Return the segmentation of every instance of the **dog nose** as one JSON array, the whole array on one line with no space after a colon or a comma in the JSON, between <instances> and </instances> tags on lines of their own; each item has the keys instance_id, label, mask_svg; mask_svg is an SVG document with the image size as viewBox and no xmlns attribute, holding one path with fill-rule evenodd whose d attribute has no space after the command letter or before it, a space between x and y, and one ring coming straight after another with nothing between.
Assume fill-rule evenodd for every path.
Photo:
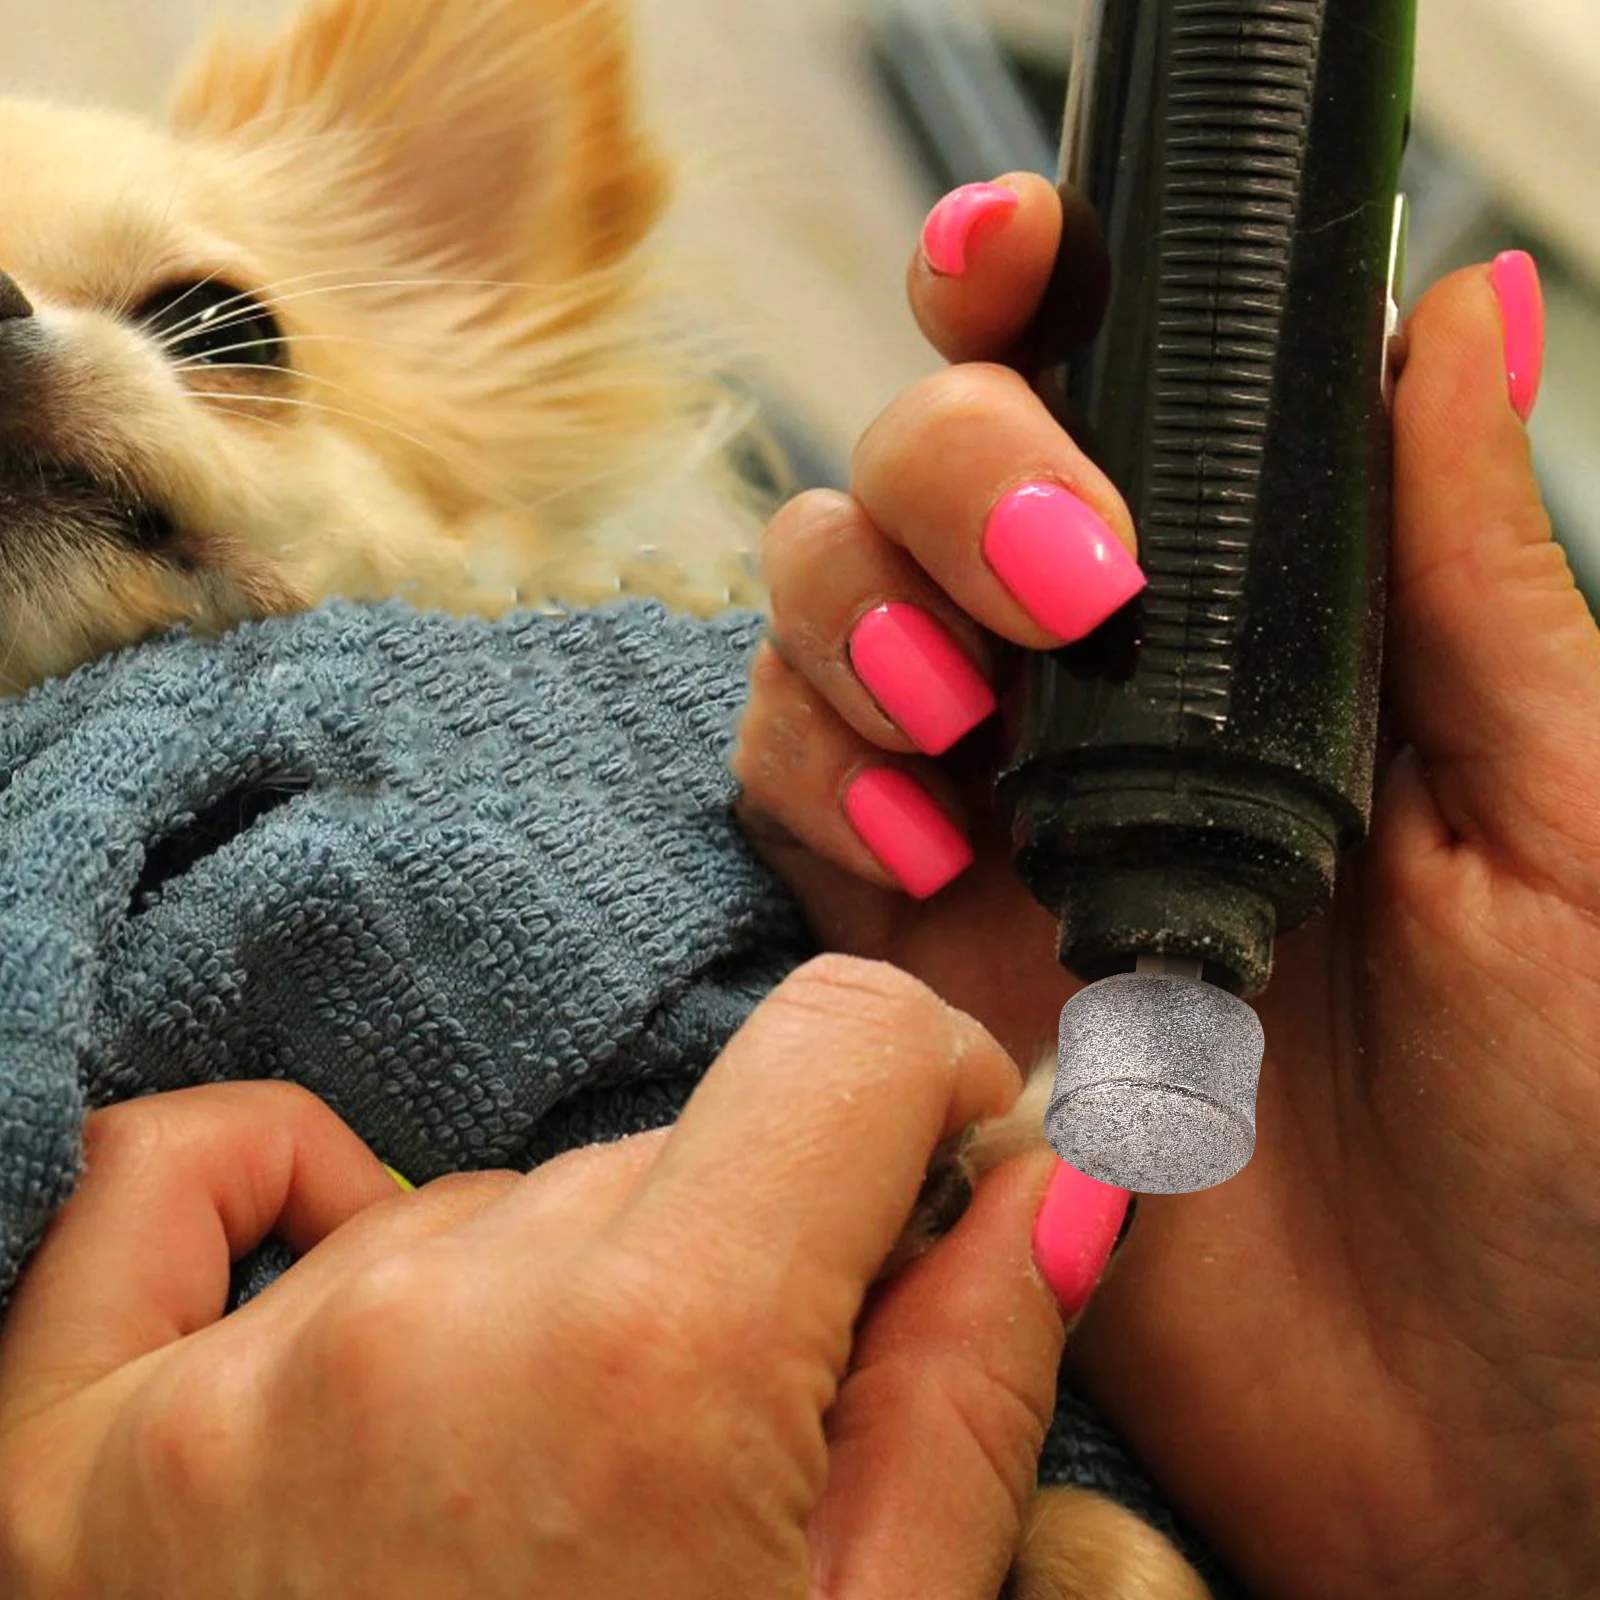
<instances>
[{"instance_id":1,"label":"dog nose","mask_svg":"<svg viewBox=\"0 0 1600 1600\"><path fill-rule=\"evenodd\" d=\"M16 282L4 271L0 269L0 323L31 318L35 312L33 306Z\"/></svg>"}]
</instances>

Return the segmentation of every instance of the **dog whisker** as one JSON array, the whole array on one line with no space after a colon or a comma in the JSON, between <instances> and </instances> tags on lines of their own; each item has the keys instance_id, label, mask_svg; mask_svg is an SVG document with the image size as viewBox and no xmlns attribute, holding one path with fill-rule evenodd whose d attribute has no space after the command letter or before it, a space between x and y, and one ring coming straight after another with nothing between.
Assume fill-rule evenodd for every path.
<instances>
[{"instance_id":1,"label":"dog whisker","mask_svg":"<svg viewBox=\"0 0 1600 1600\"><path fill-rule=\"evenodd\" d=\"M285 306L323 296L375 291L434 291L463 289L538 292L543 298L538 308L527 308L518 321L519 342L536 338L542 326L563 321L591 300L597 289L594 275L575 285L543 284L511 280L432 277L348 278L287 294L280 292L284 284L310 281L328 274L308 274L282 281L278 287L264 286L249 296L240 294L238 311L209 316L202 311L167 330L156 342L159 349L170 350L180 344L203 323L209 332L220 332L249 320L262 305L276 311ZM204 285L196 283L184 291L188 295ZM214 282L220 274L214 274L204 282ZM474 315L483 308L465 308Z\"/></svg>"},{"instance_id":2,"label":"dog whisker","mask_svg":"<svg viewBox=\"0 0 1600 1600\"><path fill-rule=\"evenodd\" d=\"M370 399L357 390L320 374L302 372L285 366L250 363L209 362L190 364L208 371L238 371L253 374L268 372L318 384L335 392L365 402L363 411L344 411L310 399L302 402L324 412L360 420L393 433L407 442L418 443L411 435L389 425L382 419L396 415L385 407L376 407ZM465 455L452 455L435 446L435 453L457 470L471 471L471 463ZM287 398L236 394L214 397L224 401ZM494 496L501 505L514 506L524 503L500 490Z\"/></svg>"},{"instance_id":3,"label":"dog whisker","mask_svg":"<svg viewBox=\"0 0 1600 1600\"><path fill-rule=\"evenodd\" d=\"M530 503L509 495L504 486L484 477L464 456L455 454L365 412L332 406L318 400L289 396L241 393L230 393L225 395L199 395L200 399L222 406L251 405L278 406L303 410L354 421L375 428L433 456L457 472L470 472L477 480L474 486L504 507L525 507Z\"/></svg>"},{"instance_id":4,"label":"dog whisker","mask_svg":"<svg viewBox=\"0 0 1600 1600\"><path fill-rule=\"evenodd\" d=\"M322 333L296 333L291 340L294 345L349 345L404 352L414 350L414 341L398 338L384 338L374 335ZM172 369L179 374L210 367L217 369L227 366L214 358L257 348L257 341L252 340L215 348L204 359L193 357L175 361ZM298 369L283 366L271 367L256 365L255 371L271 370L308 377ZM465 371L475 370L475 364L466 356L449 364ZM255 365L248 363L236 363L240 367Z\"/></svg>"}]
</instances>

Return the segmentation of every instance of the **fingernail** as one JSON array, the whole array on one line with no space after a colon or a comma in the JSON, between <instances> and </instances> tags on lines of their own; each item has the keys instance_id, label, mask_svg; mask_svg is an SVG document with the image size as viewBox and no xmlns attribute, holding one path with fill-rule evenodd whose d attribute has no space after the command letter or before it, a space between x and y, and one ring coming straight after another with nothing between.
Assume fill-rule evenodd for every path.
<instances>
[{"instance_id":1,"label":"fingernail","mask_svg":"<svg viewBox=\"0 0 1600 1600\"><path fill-rule=\"evenodd\" d=\"M993 691L950 634L920 607L905 603L889 603L876 607L858 622L849 639L849 654L854 670L888 716L928 755L941 755L997 709Z\"/></svg>"},{"instance_id":2,"label":"fingernail","mask_svg":"<svg viewBox=\"0 0 1600 1600\"><path fill-rule=\"evenodd\" d=\"M954 823L918 782L896 769L881 767L868 770L852 782L844 798L845 811L853 827L879 861L914 898L926 899L951 882L972 864L973 852Z\"/></svg>"},{"instance_id":3,"label":"fingernail","mask_svg":"<svg viewBox=\"0 0 1600 1600\"><path fill-rule=\"evenodd\" d=\"M1098 1182L1061 1161L1048 1188L1034 1227L1033 1252L1039 1270L1069 1321L1087 1305L1117 1245L1130 1198L1127 1191Z\"/></svg>"},{"instance_id":4,"label":"fingernail","mask_svg":"<svg viewBox=\"0 0 1600 1600\"><path fill-rule=\"evenodd\" d=\"M394 1180L401 1189L408 1192L414 1192L415 1186L401 1174L393 1168L384 1163L384 1169Z\"/></svg>"},{"instance_id":5,"label":"fingernail","mask_svg":"<svg viewBox=\"0 0 1600 1600\"><path fill-rule=\"evenodd\" d=\"M1531 255L1523 251L1507 251L1496 257L1491 268L1491 281L1500 303L1504 328L1504 348L1511 403L1522 421L1528 422L1535 407L1541 385L1545 342L1545 317L1543 295L1537 266Z\"/></svg>"},{"instance_id":6,"label":"fingernail","mask_svg":"<svg viewBox=\"0 0 1600 1600\"><path fill-rule=\"evenodd\" d=\"M943 276L962 276L966 271L968 249L979 227L988 220L1010 214L1019 203L1019 195L1014 191L994 183L975 183L956 189L939 201L926 221L921 238L922 255L933 271Z\"/></svg>"},{"instance_id":7,"label":"fingernail","mask_svg":"<svg viewBox=\"0 0 1600 1600\"><path fill-rule=\"evenodd\" d=\"M1039 483L1021 486L1003 499L990 516L984 536L984 554L995 573L1038 625L1066 643L1085 637L1145 588L1145 576L1108 524L1080 498L1059 486Z\"/></svg>"}]
</instances>

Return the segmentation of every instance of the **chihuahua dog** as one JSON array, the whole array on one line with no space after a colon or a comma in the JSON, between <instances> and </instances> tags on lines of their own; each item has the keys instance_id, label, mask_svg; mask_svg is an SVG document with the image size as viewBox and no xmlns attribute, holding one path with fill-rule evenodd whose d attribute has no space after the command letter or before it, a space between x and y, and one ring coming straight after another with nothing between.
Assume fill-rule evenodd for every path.
<instances>
[{"instance_id":1,"label":"chihuahua dog","mask_svg":"<svg viewBox=\"0 0 1600 1600\"><path fill-rule=\"evenodd\" d=\"M556 601L582 605L637 589L700 612L754 595L748 564L761 516L722 448L750 421L673 299L674 273L647 248L669 194L667 161L639 123L629 69L627 15L609 0L321 0L266 43L221 39L185 79L163 127L39 103L0 103L0 593L0 693L14 691L177 623L208 631L341 598L403 597L430 608L480 613Z\"/></svg>"},{"instance_id":2,"label":"chihuahua dog","mask_svg":"<svg viewBox=\"0 0 1600 1600\"><path fill-rule=\"evenodd\" d=\"M760 431L717 369L714 347L682 319L675 275L652 246L671 190L667 158L640 122L623 0L311 0L277 38L218 40L185 78L163 126L36 102L0 105L0 695L176 625L210 631L344 597L490 615L516 605L583 604L637 591L698 612L761 601L748 561L769 506L736 469L730 445ZM1106 1500L1066 1490L1038 1497L1008 1590L1019 1600L1196 1600L1205 1587L1157 1533ZM975 1128L936 1164L895 1269L953 1225L979 1174L1041 1138L1047 1071L1009 1117Z\"/></svg>"}]
</instances>

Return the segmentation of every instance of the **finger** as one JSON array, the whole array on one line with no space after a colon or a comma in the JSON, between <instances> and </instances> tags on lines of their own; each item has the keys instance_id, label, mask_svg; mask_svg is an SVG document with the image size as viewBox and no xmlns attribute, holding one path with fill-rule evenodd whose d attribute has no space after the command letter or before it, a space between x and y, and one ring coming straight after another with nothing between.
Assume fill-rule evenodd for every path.
<instances>
[{"instance_id":1,"label":"finger","mask_svg":"<svg viewBox=\"0 0 1600 1600\"><path fill-rule=\"evenodd\" d=\"M990 1600L1001 1590L1036 1478L1038 1456L1053 1410L1064 1332L1062 1319L1032 1265L1029 1232L1056 1162L1047 1154L1013 1162L980 1184L968 1214L946 1240L889 1286L857 1335L853 1367L828 1418L830 1458L826 1493L810 1527L818 1589L844 1600L894 1600L936 1595L955 1600Z\"/></svg>"},{"instance_id":2,"label":"finger","mask_svg":"<svg viewBox=\"0 0 1600 1600\"><path fill-rule=\"evenodd\" d=\"M302 1254L363 1210L397 1196L397 1184L376 1157L330 1108L304 1090L284 1083L234 1083L201 1087L122 1104L91 1115L85 1130L85 1172L77 1189L58 1215L16 1293L0 1348L0 1393L26 1396L31 1406L86 1386L110 1372L218 1320L227 1304L231 1265L273 1233Z\"/></svg>"},{"instance_id":3,"label":"finger","mask_svg":"<svg viewBox=\"0 0 1600 1600\"><path fill-rule=\"evenodd\" d=\"M960 610L1003 638L1030 649L1048 649L1085 636L1134 597L1145 584L1134 557L1136 543L1131 516L1112 484L1067 435L1020 376L1000 365L970 364L935 374L902 393L868 428L858 443L852 463L852 490L874 528L906 551Z\"/></svg>"},{"instance_id":4,"label":"finger","mask_svg":"<svg viewBox=\"0 0 1600 1600\"><path fill-rule=\"evenodd\" d=\"M1600 723L1600 635L1551 530L1536 481L1527 433L1513 401L1531 406L1540 317L1536 276L1512 260L1509 271L1476 267L1456 273L1428 292L1411 319L1407 363L1396 392L1396 518L1391 581L1391 635L1397 646L1392 678L1405 727L1414 741L1445 819L1456 835L1482 842L1559 884L1593 868L1600 841L1600 773L1591 731ZM1507 290L1503 308L1494 283Z\"/></svg>"},{"instance_id":5,"label":"finger","mask_svg":"<svg viewBox=\"0 0 1600 1600\"><path fill-rule=\"evenodd\" d=\"M681 1263L684 1280L693 1285L740 1283L742 1311L765 1328L784 1327L797 1307L805 1308L802 1332L821 1332L845 1342L864 1291L877 1275L911 1213L935 1146L959 1128L1015 1101L1021 1085L1016 1067L984 1028L940 1001L931 990L890 966L827 955L792 974L752 1015L703 1080L634 1204L619 1219L619 1230L632 1246ZM818 1330L817 1306L834 1314Z\"/></svg>"},{"instance_id":6,"label":"finger","mask_svg":"<svg viewBox=\"0 0 1600 1600\"><path fill-rule=\"evenodd\" d=\"M1062 207L1055 186L1037 173L1009 173L992 184L968 185L943 198L930 214L908 271L908 297L916 322L937 351L949 361L1000 360L1030 325L1051 275L1062 232Z\"/></svg>"},{"instance_id":7,"label":"finger","mask_svg":"<svg viewBox=\"0 0 1600 1600\"><path fill-rule=\"evenodd\" d=\"M769 590L772 637L783 658L807 680L857 734L883 748L935 756L943 754L996 710L993 655L984 635L902 549L882 536L853 497L818 489L789 502L772 521L765 535L763 574Z\"/></svg>"},{"instance_id":8,"label":"finger","mask_svg":"<svg viewBox=\"0 0 1600 1600\"><path fill-rule=\"evenodd\" d=\"M892 764L839 718L822 696L764 643L751 667L749 699L732 768L742 787L741 812L757 837L798 839L821 857L879 886L927 899L965 872L975 858L945 784L927 763L907 761Z\"/></svg>"}]
</instances>

